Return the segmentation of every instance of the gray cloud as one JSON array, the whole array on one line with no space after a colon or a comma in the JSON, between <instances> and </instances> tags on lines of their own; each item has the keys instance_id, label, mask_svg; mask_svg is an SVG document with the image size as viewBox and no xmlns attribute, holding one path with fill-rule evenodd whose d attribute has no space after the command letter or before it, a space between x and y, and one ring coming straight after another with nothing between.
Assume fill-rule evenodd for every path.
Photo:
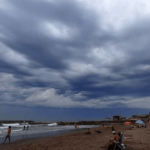
<instances>
[{"instance_id":1,"label":"gray cloud","mask_svg":"<svg viewBox=\"0 0 150 150\"><path fill-rule=\"evenodd\" d=\"M5 0L0 8L0 16L1 20L0 25L0 43L1 47L0 54L0 68L1 82L3 82L3 86L1 85L0 90L1 96L0 103L35 106L68 107L89 107L93 108L118 106L125 107L141 107L141 101L146 102L149 96L149 76L150 64L149 57L150 53L149 48L149 27L150 21L146 14L142 10L137 8L134 15L130 17L131 10L126 15L118 14L119 9L113 12L107 12L103 2L99 8L95 6L88 7L90 1L71 1L67 0L63 1L59 0L53 1L33 1ZM137 11L143 14L140 16L136 15ZM131 6L134 8L134 1ZM117 2L115 4L117 9Z\"/></svg>"}]
</instances>

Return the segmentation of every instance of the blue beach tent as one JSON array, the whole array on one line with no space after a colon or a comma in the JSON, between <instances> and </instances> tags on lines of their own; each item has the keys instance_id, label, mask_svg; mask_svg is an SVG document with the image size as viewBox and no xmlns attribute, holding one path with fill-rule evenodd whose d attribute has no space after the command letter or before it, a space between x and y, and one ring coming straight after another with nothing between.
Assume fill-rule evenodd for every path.
<instances>
[{"instance_id":1,"label":"blue beach tent","mask_svg":"<svg viewBox=\"0 0 150 150\"><path fill-rule=\"evenodd\" d=\"M138 120L134 123L141 124L145 124L142 120Z\"/></svg>"},{"instance_id":2,"label":"blue beach tent","mask_svg":"<svg viewBox=\"0 0 150 150\"><path fill-rule=\"evenodd\" d=\"M103 123L106 125L108 125L108 122Z\"/></svg>"}]
</instances>

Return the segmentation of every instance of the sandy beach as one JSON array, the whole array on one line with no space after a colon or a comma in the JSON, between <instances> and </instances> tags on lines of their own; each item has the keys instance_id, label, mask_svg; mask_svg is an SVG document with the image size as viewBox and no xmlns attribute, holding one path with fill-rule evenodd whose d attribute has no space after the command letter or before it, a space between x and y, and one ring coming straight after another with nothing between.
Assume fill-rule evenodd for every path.
<instances>
[{"instance_id":1,"label":"sandy beach","mask_svg":"<svg viewBox=\"0 0 150 150\"><path fill-rule=\"evenodd\" d=\"M52 137L40 138L28 139L24 140L16 141L10 144L0 145L0 150L84 150L82 149L91 150L98 150L103 149L105 150L105 148L100 148L105 145L112 136L111 129L111 128L100 126L102 127L94 128L90 129L90 130L92 134L87 135L84 133L88 130L76 130L75 132L63 135ZM150 149L150 144L149 140L150 134L149 136L150 131L150 127L146 128L134 128L131 130L129 130L129 126L114 125L114 127L119 133L119 131L123 132L125 137L131 137L131 139L124 139L123 143L127 145L128 150L143 150ZM95 130L99 130L103 133L96 133Z\"/></svg>"}]
</instances>

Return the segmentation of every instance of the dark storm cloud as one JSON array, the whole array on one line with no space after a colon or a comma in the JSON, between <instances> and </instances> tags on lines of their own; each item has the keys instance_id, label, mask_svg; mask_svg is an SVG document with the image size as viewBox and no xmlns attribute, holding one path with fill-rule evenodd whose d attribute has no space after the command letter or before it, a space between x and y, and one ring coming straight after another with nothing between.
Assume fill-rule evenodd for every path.
<instances>
[{"instance_id":1,"label":"dark storm cloud","mask_svg":"<svg viewBox=\"0 0 150 150\"><path fill-rule=\"evenodd\" d=\"M148 80L149 82L150 77L149 76L149 72L147 72L140 74L128 75L124 76L121 80L117 79L117 80L113 78L101 77L97 75L94 74L86 75L82 77L76 79L70 80L72 87L72 89L70 89L76 93L82 92L80 91L86 91L85 95L84 92L82 93L86 96L86 100L88 98L102 98L106 96L116 96L114 95L123 96L130 96L137 97L150 96L149 89L150 91ZM100 86L102 82L103 84L104 82L103 86ZM99 85L96 84L99 83ZM108 83L110 84L107 84Z\"/></svg>"},{"instance_id":2,"label":"dark storm cloud","mask_svg":"<svg viewBox=\"0 0 150 150\"><path fill-rule=\"evenodd\" d=\"M14 87L12 87L8 95L3 95L3 98L10 100L12 95L12 97L15 103L15 97L19 102L19 99L31 101L37 99L47 101L52 97L57 100L62 99L67 99L63 106L68 103L69 106L79 107L80 106L78 102L87 102L88 106L84 104L80 107L95 107L94 100L98 100L101 102L117 101L119 106L122 104L126 106L125 102L133 99L140 98L149 97L149 82L148 84L150 69L150 62L149 58L150 54L149 48L150 22L149 18L137 18L130 24L127 23L122 25L121 29L116 29L114 26L118 26L118 22L113 26L114 21L107 23L105 22L110 18L106 18L104 12L100 10L100 14L93 9L82 5L77 1L73 1L67 0L63 1L59 0L53 1L35 1L5 0L4 7L0 8L0 16L1 20L0 25L0 42L11 51L25 59L23 66L11 63L8 59L12 57L7 54L5 62L0 55L0 72L2 75L2 80L6 82L9 77L13 83ZM13 56L13 60L22 61L16 57ZM113 103L106 103L106 106L113 106ZM18 93L16 88L20 88ZM51 105L57 106L53 102ZM9 85L6 85L6 90Z\"/></svg>"},{"instance_id":3,"label":"dark storm cloud","mask_svg":"<svg viewBox=\"0 0 150 150\"><path fill-rule=\"evenodd\" d=\"M7 14L9 12L2 12L1 15L2 20L1 24L2 34L7 36L5 39L2 39L3 43L14 50L25 55L39 64L50 68L57 69L64 69L68 65L63 62L63 60L70 55L72 56L76 53L77 56L83 55L83 53L79 53L80 49L85 50L90 45L88 44L92 37L91 33L95 34L97 27L96 22L96 18L78 5L73 0L72 2L68 1L45 2L37 1L25 1L21 2L17 0L12 1L8 1L14 6L9 11L13 13L11 15ZM41 34L41 28L46 28L43 26L38 27L40 23L45 21L51 23L55 22L61 30L61 24L66 26L72 29L76 28L79 35L75 39L67 41L62 39L61 40L57 39L51 35L47 38L46 35ZM69 47L74 49L78 48L71 54ZM81 41L88 41L88 43ZM68 54L66 57L66 52Z\"/></svg>"},{"instance_id":4,"label":"dark storm cloud","mask_svg":"<svg viewBox=\"0 0 150 150\"><path fill-rule=\"evenodd\" d=\"M12 64L10 64L4 61L0 60L0 72L13 74L16 75L25 76L29 76L32 74L24 70L20 69L16 66Z\"/></svg>"}]
</instances>

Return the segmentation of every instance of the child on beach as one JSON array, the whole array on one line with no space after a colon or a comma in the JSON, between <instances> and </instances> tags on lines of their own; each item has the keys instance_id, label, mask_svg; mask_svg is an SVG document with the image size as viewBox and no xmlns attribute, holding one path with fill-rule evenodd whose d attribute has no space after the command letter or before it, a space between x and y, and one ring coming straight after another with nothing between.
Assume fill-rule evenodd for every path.
<instances>
[{"instance_id":1,"label":"child on beach","mask_svg":"<svg viewBox=\"0 0 150 150\"><path fill-rule=\"evenodd\" d=\"M10 136L11 130L11 126L9 126L8 129L7 135L5 139L4 143L1 144L5 144L6 139L8 138L9 140L9 144L10 142Z\"/></svg>"}]
</instances>

